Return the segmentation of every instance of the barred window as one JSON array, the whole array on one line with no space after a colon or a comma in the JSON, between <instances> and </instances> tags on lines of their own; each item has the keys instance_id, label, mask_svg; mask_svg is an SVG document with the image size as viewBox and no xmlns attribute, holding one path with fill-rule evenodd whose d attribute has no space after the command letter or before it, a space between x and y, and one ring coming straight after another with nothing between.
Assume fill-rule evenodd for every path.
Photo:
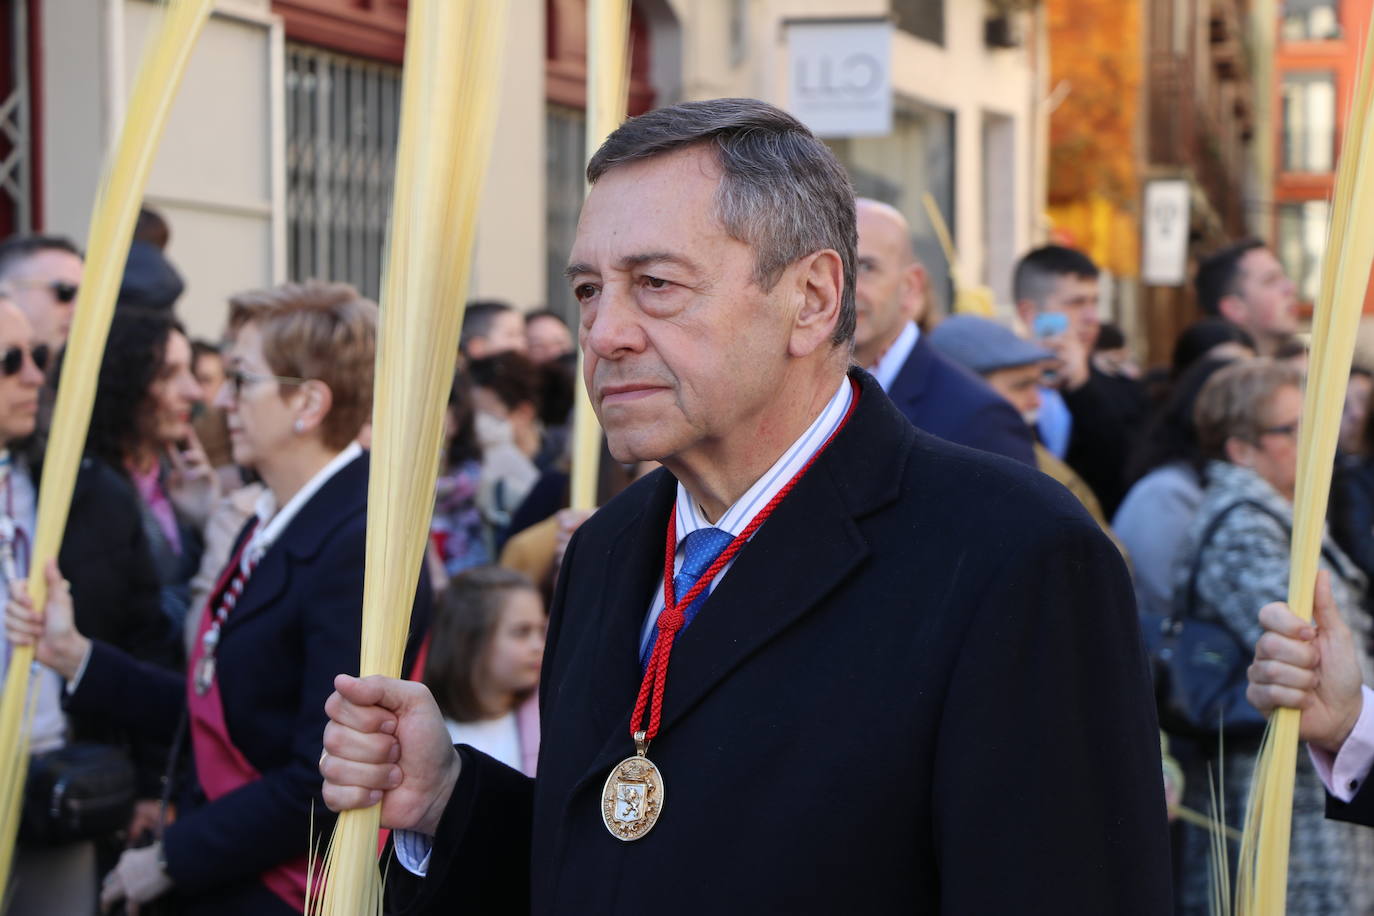
<instances>
[{"instance_id":1,"label":"barred window","mask_svg":"<svg viewBox=\"0 0 1374 916\"><path fill-rule=\"evenodd\" d=\"M1283 74L1281 89L1282 111L1282 167L1285 172L1316 173L1330 173L1335 169L1336 95L1334 76L1330 71L1293 72Z\"/></svg>"},{"instance_id":2,"label":"barred window","mask_svg":"<svg viewBox=\"0 0 1374 916\"><path fill-rule=\"evenodd\" d=\"M1334 0L1287 0L1283 3L1281 34L1284 41L1326 40L1339 38L1341 33L1338 3Z\"/></svg>"},{"instance_id":3,"label":"barred window","mask_svg":"<svg viewBox=\"0 0 1374 916\"><path fill-rule=\"evenodd\" d=\"M1308 304L1316 302L1320 289L1322 254L1325 247L1329 214L1329 203L1323 199L1280 204L1278 208L1277 243L1279 257L1286 271L1298 288L1299 297Z\"/></svg>"},{"instance_id":4,"label":"barred window","mask_svg":"<svg viewBox=\"0 0 1374 916\"><path fill-rule=\"evenodd\" d=\"M385 235L391 200L400 107L400 67L329 52L308 45L288 44L285 60L288 271L291 280L317 279L350 283L374 300L379 296Z\"/></svg>"},{"instance_id":5,"label":"barred window","mask_svg":"<svg viewBox=\"0 0 1374 916\"><path fill-rule=\"evenodd\" d=\"M546 184L547 192L546 229L546 306L562 316L570 327L577 327L579 307L568 286L564 273L575 237L578 218L585 193L585 111L566 106L549 104L546 110Z\"/></svg>"}]
</instances>

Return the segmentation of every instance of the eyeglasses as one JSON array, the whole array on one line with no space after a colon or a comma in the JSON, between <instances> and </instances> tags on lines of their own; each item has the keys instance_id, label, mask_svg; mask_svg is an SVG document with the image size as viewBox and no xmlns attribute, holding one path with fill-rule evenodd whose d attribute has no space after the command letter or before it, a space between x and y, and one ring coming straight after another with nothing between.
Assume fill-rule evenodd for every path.
<instances>
[{"instance_id":1,"label":"eyeglasses","mask_svg":"<svg viewBox=\"0 0 1374 916\"><path fill-rule=\"evenodd\" d=\"M231 369L226 372L225 378L235 398L240 398L245 385L254 384L267 381L275 381L281 384L297 385L307 383L308 379L250 372L246 372L240 369Z\"/></svg>"},{"instance_id":2,"label":"eyeglasses","mask_svg":"<svg viewBox=\"0 0 1374 916\"><path fill-rule=\"evenodd\" d=\"M21 281L13 284L14 288L25 289L37 289L46 288L50 290L57 301L64 304L70 304L76 299L79 289L77 285L61 281Z\"/></svg>"},{"instance_id":3,"label":"eyeglasses","mask_svg":"<svg viewBox=\"0 0 1374 916\"><path fill-rule=\"evenodd\" d=\"M1259 435L1281 435L1296 438L1299 428L1299 421L1295 421L1288 424L1274 426L1263 428L1259 430Z\"/></svg>"},{"instance_id":4,"label":"eyeglasses","mask_svg":"<svg viewBox=\"0 0 1374 916\"><path fill-rule=\"evenodd\" d=\"M46 370L49 354L49 349L47 345L39 345L30 349L19 346L13 346L5 350L0 357L0 374L4 377L11 377L19 373L23 367L25 352L40 372Z\"/></svg>"}]
</instances>

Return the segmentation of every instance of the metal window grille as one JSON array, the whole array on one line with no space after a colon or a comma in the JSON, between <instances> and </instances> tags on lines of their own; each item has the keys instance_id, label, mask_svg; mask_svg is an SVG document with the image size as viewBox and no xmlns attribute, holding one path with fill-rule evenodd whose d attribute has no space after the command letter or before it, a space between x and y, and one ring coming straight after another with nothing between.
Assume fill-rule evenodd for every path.
<instances>
[{"instance_id":1,"label":"metal window grille","mask_svg":"<svg viewBox=\"0 0 1374 916\"><path fill-rule=\"evenodd\" d=\"M27 233L33 230L30 100L28 77L29 64L27 42L27 4L22 0L13 0L7 4L9 46L8 51L10 73L7 80L0 80L0 86L8 85L10 91L0 98L0 236L6 229L19 233Z\"/></svg>"},{"instance_id":2,"label":"metal window grille","mask_svg":"<svg viewBox=\"0 0 1374 916\"><path fill-rule=\"evenodd\" d=\"M563 276L575 236L577 223L585 192L585 111L551 104L546 110L547 145L546 150L547 209L546 216L547 307L557 312L574 328L578 319L578 306Z\"/></svg>"},{"instance_id":3,"label":"metal window grille","mask_svg":"<svg viewBox=\"0 0 1374 916\"><path fill-rule=\"evenodd\" d=\"M306 45L288 44L286 59L286 146L288 246L288 271L292 280L314 279L348 282L373 299L379 296L386 227L391 200L400 106L401 73L398 67L336 54Z\"/></svg>"}]
</instances>

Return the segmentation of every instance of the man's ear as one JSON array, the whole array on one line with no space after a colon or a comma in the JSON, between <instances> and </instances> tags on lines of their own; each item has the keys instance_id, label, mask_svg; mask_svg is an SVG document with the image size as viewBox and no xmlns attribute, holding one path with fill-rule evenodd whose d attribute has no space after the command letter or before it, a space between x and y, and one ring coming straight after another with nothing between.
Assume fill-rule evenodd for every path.
<instances>
[{"instance_id":1,"label":"man's ear","mask_svg":"<svg viewBox=\"0 0 1374 916\"><path fill-rule=\"evenodd\" d=\"M1034 320L1038 310L1034 301L1023 299L1015 302L1015 310L1018 318L1025 328L1027 334L1034 335Z\"/></svg>"},{"instance_id":2,"label":"man's ear","mask_svg":"<svg viewBox=\"0 0 1374 916\"><path fill-rule=\"evenodd\" d=\"M1240 326L1244 326L1248 318L1248 310L1242 298L1233 294L1228 294L1220 299L1218 303L1218 314L1227 321Z\"/></svg>"},{"instance_id":3,"label":"man's ear","mask_svg":"<svg viewBox=\"0 0 1374 916\"><path fill-rule=\"evenodd\" d=\"M903 270L902 289L902 311L909 319L919 324L925 317L928 306L928 278L926 270L920 262L914 261Z\"/></svg>"},{"instance_id":4,"label":"man's ear","mask_svg":"<svg viewBox=\"0 0 1374 916\"><path fill-rule=\"evenodd\" d=\"M843 287L843 266L839 254L832 249L823 249L804 257L794 265L795 277L793 281L795 294L800 300L789 341L789 355L796 357L808 356L822 345L828 345L839 319Z\"/></svg>"}]
</instances>

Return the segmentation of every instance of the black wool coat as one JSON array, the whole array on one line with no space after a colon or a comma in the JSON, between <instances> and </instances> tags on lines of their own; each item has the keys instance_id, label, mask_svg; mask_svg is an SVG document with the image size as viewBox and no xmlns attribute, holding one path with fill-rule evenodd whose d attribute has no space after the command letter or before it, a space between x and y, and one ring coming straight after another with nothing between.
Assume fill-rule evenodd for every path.
<instances>
[{"instance_id":1,"label":"black wool coat","mask_svg":"<svg viewBox=\"0 0 1374 916\"><path fill-rule=\"evenodd\" d=\"M489 913L666 914L735 913L1168 913L1170 870L1157 724L1128 576L1119 554L1068 491L1023 464L946 443L911 427L865 372L852 370L863 391L849 423L737 558L673 650L660 734L648 750L666 782L662 817L646 838L625 843L607 833L600 811L603 784L613 764L634 753L629 720L639 683L638 636L662 570L665 530L677 483L663 470L639 482L592 517L569 546L552 612L541 690L542 740L538 780L532 782L469 748L459 748L465 768L439 828L427 878L413 879L391 864L391 908L407 914Z\"/></svg>"}]
</instances>

